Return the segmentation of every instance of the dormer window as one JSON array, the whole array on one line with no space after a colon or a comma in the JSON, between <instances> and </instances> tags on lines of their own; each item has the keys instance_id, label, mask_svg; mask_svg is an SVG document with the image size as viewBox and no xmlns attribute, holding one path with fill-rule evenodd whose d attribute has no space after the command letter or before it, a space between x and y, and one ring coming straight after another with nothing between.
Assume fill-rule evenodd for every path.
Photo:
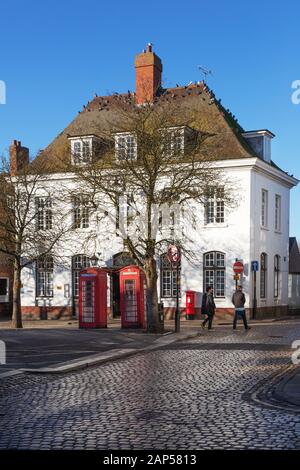
<instances>
[{"instance_id":1,"label":"dormer window","mask_svg":"<svg viewBox=\"0 0 300 470\"><path fill-rule=\"evenodd\" d=\"M131 133L119 133L115 135L115 148L116 158L121 161L122 160L135 160L137 157L137 147L136 136Z\"/></svg>"},{"instance_id":2,"label":"dormer window","mask_svg":"<svg viewBox=\"0 0 300 470\"><path fill-rule=\"evenodd\" d=\"M267 130L259 130L255 131L249 131L242 134L248 143L257 155L265 161L269 163L271 162L271 139L275 137L273 133Z\"/></svg>"},{"instance_id":3,"label":"dormer window","mask_svg":"<svg viewBox=\"0 0 300 470\"><path fill-rule=\"evenodd\" d=\"M69 137L71 145L71 151L72 163L75 165L82 165L90 163L92 159L92 156L95 152L96 145L98 144L99 138L94 135L85 136Z\"/></svg>"},{"instance_id":4,"label":"dormer window","mask_svg":"<svg viewBox=\"0 0 300 470\"><path fill-rule=\"evenodd\" d=\"M172 156L183 155L186 150L193 140L195 134L194 130L186 126L182 126L178 127L172 127L162 130L164 137L162 145L163 145L166 156Z\"/></svg>"}]
</instances>

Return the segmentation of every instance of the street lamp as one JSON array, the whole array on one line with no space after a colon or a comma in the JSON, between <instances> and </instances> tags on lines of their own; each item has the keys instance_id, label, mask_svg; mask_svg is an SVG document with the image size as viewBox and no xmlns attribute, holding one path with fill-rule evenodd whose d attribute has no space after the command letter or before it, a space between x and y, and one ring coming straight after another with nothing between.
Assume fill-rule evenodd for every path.
<instances>
[{"instance_id":1,"label":"street lamp","mask_svg":"<svg viewBox=\"0 0 300 470\"><path fill-rule=\"evenodd\" d=\"M99 260L97 256L94 254L90 259L91 265L92 267L96 267L98 263Z\"/></svg>"}]
</instances>

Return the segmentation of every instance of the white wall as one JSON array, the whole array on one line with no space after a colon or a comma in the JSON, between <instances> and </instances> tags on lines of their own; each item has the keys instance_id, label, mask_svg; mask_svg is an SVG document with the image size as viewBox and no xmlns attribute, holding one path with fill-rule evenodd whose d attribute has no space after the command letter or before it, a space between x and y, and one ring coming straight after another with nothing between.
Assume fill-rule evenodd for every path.
<instances>
[{"instance_id":1,"label":"white wall","mask_svg":"<svg viewBox=\"0 0 300 470\"><path fill-rule=\"evenodd\" d=\"M288 184L281 180L281 172L277 172L264 162L253 159L223 161L220 165L236 189L235 197L236 203L227 213L225 223L212 226L205 226L203 206L198 205L193 208L198 218L195 228L188 224L185 228L193 242L191 247L197 256L193 265L185 259L182 260L182 296L181 305L185 306L185 290L193 290L197 292L197 307L201 307L201 297L203 290L203 254L208 251L220 251L226 254L226 298L216 300L216 306L222 308L232 308L231 298L235 285L232 266L236 258L244 260L245 270L242 280L247 301L246 306L252 306L252 283L251 260L260 260L260 253L267 252L269 261L268 272L268 295L265 301L259 300L259 272L257 276L257 288L258 306L287 305L288 268L289 206L289 191ZM71 257L76 254L85 254L89 256L100 253L100 265L112 266L113 255L124 250L122 237L113 236L109 219L101 217L97 220L95 216L89 229L77 229L67 234L60 247L62 258L54 269L54 296L47 304L54 306L69 306L72 300ZM35 305L35 273L33 268L25 268L22 275L22 305L26 306ZM72 178L68 179L65 175L54 175L49 180L49 184L53 189L54 194L59 194L59 191L76 188L76 184ZM261 193L262 188L269 190L268 231L260 227ZM276 253L281 256L281 283L279 300L275 302L273 293L274 271L274 257ZM275 194L281 195L281 233L276 233L274 229ZM174 299L163 299L166 307L175 305ZM65 296L64 285L69 285L70 298ZM63 204L70 216L70 208ZM44 299L37 301L43 304Z\"/></svg>"},{"instance_id":2,"label":"white wall","mask_svg":"<svg viewBox=\"0 0 300 470\"><path fill-rule=\"evenodd\" d=\"M287 305L288 266L289 228L289 188L274 179L267 177L265 173L255 169L252 173L252 180L251 184L252 188L251 215L251 260L259 260L259 268L261 268L260 263L260 257L263 252L268 255L267 268L267 295L265 299L260 299L260 269L257 275L257 293L258 307L262 307L280 305ZM262 189L268 190L268 221L267 228L261 227L261 221ZM279 293L278 299L274 298L274 255L280 255L280 270ZM275 195L281 195L281 231L275 231Z\"/></svg>"}]
</instances>

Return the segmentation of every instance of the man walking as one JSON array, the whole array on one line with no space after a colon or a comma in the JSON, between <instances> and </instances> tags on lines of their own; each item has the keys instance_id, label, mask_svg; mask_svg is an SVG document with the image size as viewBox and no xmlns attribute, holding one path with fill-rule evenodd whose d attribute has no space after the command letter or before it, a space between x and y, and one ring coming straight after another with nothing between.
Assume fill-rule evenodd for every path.
<instances>
[{"instance_id":1,"label":"man walking","mask_svg":"<svg viewBox=\"0 0 300 470\"><path fill-rule=\"evenodd\" d=\"M241 317L243 321L245 329L249 331L250 328L247 323L246 314L244 306L246 301L245 296L245 295L242 290L242 286L238 284L237 288L232 297L232 302L235 308L235 312L233 324L233 329L235 330L236 328L238 317Z\"/></svg>"},{"instance_id":2,"label":"man walking","mask_svg":"<svg viewBox=\"0 0 300 470\"><path fill-rule=\"evenodd\" d=\"M208 330L212 330L212 325L213 319L215 312L215 308L216 308L213 296L213 288L210 286L208 286L205 293L203 295L202 302L202 306L201 310L203 314L207 315L206 319L202 322L202 328L204 329L207 322L208 322Z\"/></svg>"}]
</instances>

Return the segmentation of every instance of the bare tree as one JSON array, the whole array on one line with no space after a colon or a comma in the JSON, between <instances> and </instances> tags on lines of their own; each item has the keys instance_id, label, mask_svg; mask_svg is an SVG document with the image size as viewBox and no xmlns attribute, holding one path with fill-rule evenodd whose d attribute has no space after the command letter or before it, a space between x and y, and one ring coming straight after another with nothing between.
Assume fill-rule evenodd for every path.
<instances>
[{"instance_id":1,"label":"bare tree","mask_svg":"<svg viewBox=\"0 0 300 470\"><path fill-rule=\"evenodd\" d=\"M148 331L159 332L157 280L157 256L166 250L170 242L180 246L186 255L192 258L194 254L190 243L192 236L188 229L184 231L180 218L191 221L198 215L193 212L193 205L199 203L205 206L207 199L213 194L224 201L228 207L232 204L233 198L232 186L218 167L212 153L209 158L204 150L205 142L215 137L212 133L201 131L201 121L194 125L197 110L189 109L184 112L174 105L162 106L150 103L138 107L128 99L119 99L115 112L116 121L109 123L109 131L98 130L98 134L101 140L98 150L80 165L73 160L72 171L78 176L78 183L82 190L93 202L93 206L102 224L109 214L116 213L116 224L107 223L104 230L111 237L118 233L123 239L125 248L145 274L146 282ZM171 220L169 224L170 230L164 230L165 220Z\"/></svg>"},{"instance_id":2,"label":"bare tree","mask_svg":"<svg viewBox=\"0 0 300 470\"><path fill-rule=\"evenodd\" d=\"M66 215L56 211L53 193L54 188L49 185L49 176L45 174L41 165L33 171L30 165L26 165L18 172L16 176L12 176L7 161L2 159L1 177L0 210L1 215L0 222L0 250L13 264L13 297L12 326L16 328L22 328L21 297L21 272L23 268L43 259L49 255L54 256L57 251L55 249L67 232L69 227Z\"/></svg>"}]
</instances>

